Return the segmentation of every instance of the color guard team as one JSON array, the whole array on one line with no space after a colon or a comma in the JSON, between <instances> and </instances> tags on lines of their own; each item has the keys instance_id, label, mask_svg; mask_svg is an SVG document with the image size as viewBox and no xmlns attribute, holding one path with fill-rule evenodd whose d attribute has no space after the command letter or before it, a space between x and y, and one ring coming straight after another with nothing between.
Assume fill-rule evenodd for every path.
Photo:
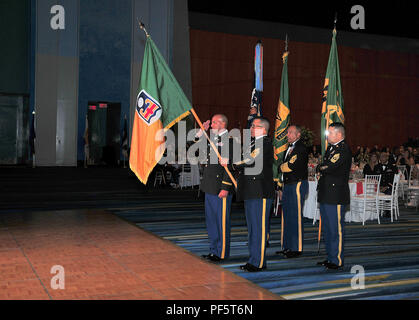
<instances>
[{"instance_id":1,"label":"color guard team","mask_svg":"<svg viewBox=\"0 0 419 320\"><path fill-rule=\"evenodd\" d=\"M282 183L275 183L273 177L273 150L272 141L268 136L270 123L265 117L256 117L250 126L251 140L250 145L243 147L242 161L234 162L232 150L235 142L227 133L228 120L225 115L217 114L203 124L205 130L211 129L211 142L204 138L201 129L196 136L196 142L207 143L206 161L203 167L203 174L201 182L201 190L205 192L205 216L209 242L209 254L201 256L212 262L220 262L227 259L230 253L230 217L231 205L234 191L238 201L244 201L245 214L247 224L249 257L247 262L239 268L249 272L257 272L266 269L266 249L269 238L269 220L277 190L282 202L281 244L283 249L275 254L288 259L302 256L304 235L303 220L303 207L308 188L308 152L301 138L301 128L296 125L289 126L287 134L288 146L280 171ZM327 138L328 146L322 162L317 168L318 185L317 189L320 212L327 256L326 260L316 263L328 269L339 270L344 267L344 219L345 207L349 205L350 197L348 182L352 158L351 150L345 140L345 127L339 123L332 123ZM222 154L225 143L229 145L229 154ZM237 183L237 190L232 180L233 175ZM263 166L258 170L251 169L258 165ZM218 156L213 149L214 145L218 150Z\"/></svg>"}]
</instances>

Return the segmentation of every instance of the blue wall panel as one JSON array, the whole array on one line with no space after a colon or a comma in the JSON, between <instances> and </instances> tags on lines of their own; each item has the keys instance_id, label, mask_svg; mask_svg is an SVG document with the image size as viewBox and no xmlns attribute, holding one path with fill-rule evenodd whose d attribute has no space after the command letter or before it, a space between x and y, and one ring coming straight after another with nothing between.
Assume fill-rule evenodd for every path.
<instances>
[{"instance_id":1,"label":"blue wall panel","mask_svg":"<svg viewBox=\"0 0 419 320\"><path fill-rule=\"evenodd\" d=\"M79 65L78 148L78 160L84 160L83 138L88 101L121 102L121 129L122 131L124 114L129 114L131 65L131 49L132 15L131 0L82 0L80 4Z\"/></svg>"}]
</instances>

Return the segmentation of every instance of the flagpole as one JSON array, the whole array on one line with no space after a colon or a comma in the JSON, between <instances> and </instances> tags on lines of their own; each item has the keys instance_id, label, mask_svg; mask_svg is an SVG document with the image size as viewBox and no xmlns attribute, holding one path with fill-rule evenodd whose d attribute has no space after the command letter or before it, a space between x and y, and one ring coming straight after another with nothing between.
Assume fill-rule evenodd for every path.
<instances>
[{"instance_id":1,"label":"flagpole","mask_svg":"<svg viewBox=\"0 0 419 320\"><path fill-rule=\"evenodd\" d=\"M150 36L145 27L144 23L140 22L137 17L137 21L139 25L140 29L142 29L145 33L147 38L150 37Z\"/></svg>"},{"instance_id":2,"label":"flagpole","mask_svg":"<svg viewBox=\"0 0 419 320\"><path fill-rule=\"evenodd\" d=\"M276 195L276 203L274 209L274 215L277 216L278 216L278 212L279 206L282 200L280 198L280 191L278 190L275 191ZM285 41L285 51L283 55L283 64L285 63L285 59L286 55L288 52L288 34L286 34ZM281 179L282 174L278 176L278 183L282 184L282 177ZM281 97L280 98L281 100Z\"/></svg>"},{"instance_id":3,"label":"flagpole","mask_svg":"<svg viewBox=\"0 0 419 320\"><path fill-rule=\"evenodd\" d=\"M211 146L215 152L219 160L221 160L221 156L217 148L214 144L213 141L211 141L207 134L205 129L204 129L203 125L198 116L193 108L190 109L192 110L190 110L196 120L198 124L202 130L206 138L209 142ZM235 179L229 170L225 165L224 168L229 176L236 189L237 189L237 183Z\"/></svg>"},{"instance_id":4,"label":"flagpole","mask_svg":"<svg viewBox=\"0 0 419 320\"><path fill-rule=\"evenodd\" d=\"M334 25L334 31L336 32L337 17L337 12L335 12Z\"/></svg>"},{"instance_id":5,"label":"flagpole","mask_svg":"<svg viewBox=\"0 0 419 320\"><path fill-rule=\"evenodd\" d=\"M318 240L318 255L320 252L320 247L321 237L322 225L321 214L319 217ZM326 118L326 123L325 132L328 130L329 126L329 110L328 110ZM336 31L337 17L337 12L335 12L334 25L333 33L337 32ZM325 148L326 149L325 152L326 152L328 144L327 139L326 137Z\"/></svg>"},{"instance_id":6,"label":"flagpole","mask_svg":"<svg viewBox=\"0 0 419 320\"><path fill-rule=\"evenodd\" d=\"M320 252L320 247L321 237L322 225L321 214L319 217L318 240L318 255ZM334 22L334 26L333 33L336 33L337 16L337 12L335 12ZM329 111L328 109L326 122L325 133L328 129L329 125ZM327 149L328 143L327 144L327 139L326 137L325 148L326 149ZM325 159L322 159L322 163L323 161ZM327 150L323 151L326 152L326 151ZM326 103L327 104L327 100ZM327 107L327 105L325 106Z\"/></svg>"},{"instance_id":7,"label":"flagpole","mask_svg":"<svg viewBox=\"0 0 419 320\"><path fill-rule=\"evenodd\" d=\"M198 116L193 108L191 108L191 112L198 123L204 134L206 138L215 152L219 160L221 161L221 156L217 148L212 141L211 141ZM235 187L236 189L237 187L237 183L233 176L229 170L226 166L223 166L230 178ZM144 24L140 21L139 21L137 17L137 21L141 30L143 30L148 38L150 37L150 36L146 29Z\"/></svg>"}]
</instances>

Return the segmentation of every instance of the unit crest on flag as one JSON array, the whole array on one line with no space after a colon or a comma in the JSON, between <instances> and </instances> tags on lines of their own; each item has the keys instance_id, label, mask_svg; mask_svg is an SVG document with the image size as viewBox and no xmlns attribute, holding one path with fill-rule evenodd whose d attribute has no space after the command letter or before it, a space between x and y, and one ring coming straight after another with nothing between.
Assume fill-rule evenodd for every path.
<instances>
[{"instance_id":1,"label":"unit crest on flag","mask_svg":"<svg viewBox=\"0 0 419 320\"><path fill-rule=\"evenodd\" d=\"M149 126L155 122L160 119L162 113L162 109L158 101L149 94L144 90L141 90L137 97L137 104L136 111L140 118Z\"/></svg>"}]
</instances>

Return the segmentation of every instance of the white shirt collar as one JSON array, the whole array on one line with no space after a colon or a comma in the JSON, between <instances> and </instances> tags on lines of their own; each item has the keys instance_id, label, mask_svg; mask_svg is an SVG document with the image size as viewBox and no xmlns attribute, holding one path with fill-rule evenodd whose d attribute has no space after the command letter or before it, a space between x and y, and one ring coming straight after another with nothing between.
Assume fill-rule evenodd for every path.
<instances>
[{"instance_id":1,"label":"white shirt collar","mask_svg":"<svg viewBox=\"0 0 419 320\"><path fill-rule=\"evenodd\" d=\"M290 147L296 146L294 145L301 139L298 139L293 142L294 143L289 144L289 148Z\"/></svg>"},{"instance_id":2,"label":"white shirt collar","mask_svg":"<svg viewBox=\"0 0 419 320\"><path fill-rule=\"evenodd\" d=\"M335 146L344 140L344 139L341 140L337 142L338 143L332 144Z\"/></svg>"},{"instance_id":3,"label":"white shirt collar","mask_svg":"<svg viewBox=\"0 0 419 320\"><path fill-rule=\"evenodd\" d=\"M229 131L225 129L223 132L217 134L216 136L221 136L228 132Z\"/></svg>"},{"instance_id":4,"label":"white shirt collar","mask_svg":"<svg viewBox=\"0 0 419 320\"><path fill-rule=\"evenodd\" d=\"M257 140L266 136L268 135L262 135L254 138L256 139L254 140Z\"/></svg>"}]
</instances>

